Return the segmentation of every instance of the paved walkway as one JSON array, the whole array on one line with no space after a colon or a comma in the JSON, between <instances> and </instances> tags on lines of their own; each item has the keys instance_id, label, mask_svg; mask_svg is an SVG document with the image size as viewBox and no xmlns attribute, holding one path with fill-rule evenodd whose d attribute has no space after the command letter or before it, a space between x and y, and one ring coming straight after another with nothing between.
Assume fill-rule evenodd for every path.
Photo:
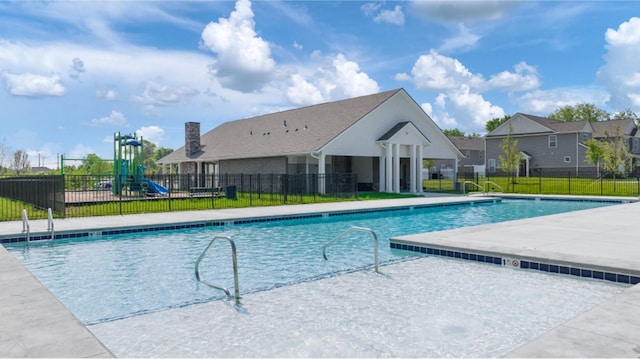
<instances>
[{"instance_id":1,"label":"paved walkway","mask_svg":"<svg viewBox=\"0 0 640 359\"><path fill-rule=\"evenodd\" d=\"M640 273L640 247L635 237L635 222L640 216L640 203L630 203L624 205L471 228L404 237L406 241L427 242L446 240L448 245L466 248L479 248L488 252L516 254L526 252L527 256L539 258L561 258L568 261L606 267L625 268ZM112 353L87 329L5 249L0 246L0 315L2 321L0 328L0 357L112 357ZM637 357L640 353L640 286L633 286L623 293L556 328L509 354L514 357ZM446 196L436 197L287 206L105 217L78 218L55 220L56 233L96 230L119 227L135 227L160 224L187 223L216 220L322 212L480 200L485 198ZM22 229L22 222L0 222L0 239L20 236ZM32 235L46 234L47 221L31 221ZM516 242L511 241L515 237L520 239Z\"/></svg>"}]
</instances>

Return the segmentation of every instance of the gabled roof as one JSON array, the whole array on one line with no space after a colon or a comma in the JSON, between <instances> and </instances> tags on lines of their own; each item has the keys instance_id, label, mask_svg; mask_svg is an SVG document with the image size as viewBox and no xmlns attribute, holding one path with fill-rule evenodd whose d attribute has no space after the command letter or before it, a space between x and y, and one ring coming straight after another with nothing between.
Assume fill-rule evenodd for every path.
<instances>
[{"instance_id":1,"label":"gabled roof","mask_svg":"<svg viewBox=\"0 0 640 359\"><path fill-rule=\"evenodd\" d=\"M478 137L454 136L447 136L454 145L460 150L477 150L481 151L484 150L484 138Z\"/></svg>"},{"instance_id":2,"label":"gabled roof","mask_svg":"<svg viewBox=\"0 0 640 359\"><path fill-rule=\"evenodd\" d=\"M397 89L370 95L326 103L238 120L224 123L201 136L201 151L187 159L186 155L184 146L159 160L158 163L173 163L187 161L201 161L240 158L250 158L316 152L352 125L396 94L405 90Z\"/></svg>"},{"instance_id":3,"label":"gabled roof","mask_svg":"<svg viewBox=\"0 0 640 359\"><path fill-rule=\"evenodd\" d=\"M403 121L405 122L400 122L395 125L391 129L378 139L378 141L386 141L390 139L405 126L410 123L407 121Z\"/></svg>"},{"instance_id":4,"label":"gabled roof","mask_svg":"<svg viewBox=\"0 0 640 359\"><path fill-rule=\"evenodd\" d=\"M602 138L607 137L607 133L610 136L616 136L617 128L619 127L621 134L629 136L634 136L636 132L636 125L634 120L630 119L625 119L621 120L615 120L601 121L593 122L592 125L594 129L594 138Z\"/></svg>"},{"instance_id":5,"label":"gabled roof","mask_svg":"<svg viewBox=\"0 0 640 359\"><path fill-rule=\"evenodd\" d=\"M536 126L529 126L526 131L522 132L515 128L513 132L514 135L523 134L531 135L542 134L552 134L587 132L595 132L591 122L583 120L579 121L562 121L521 113L517 113L508 120L486 135L485 137L502 136L506 135L505 127L510 125L515 119L518 119L522 125L522 119L528 120L530 124L535 122Z\"/></svg>"}]
</instances>

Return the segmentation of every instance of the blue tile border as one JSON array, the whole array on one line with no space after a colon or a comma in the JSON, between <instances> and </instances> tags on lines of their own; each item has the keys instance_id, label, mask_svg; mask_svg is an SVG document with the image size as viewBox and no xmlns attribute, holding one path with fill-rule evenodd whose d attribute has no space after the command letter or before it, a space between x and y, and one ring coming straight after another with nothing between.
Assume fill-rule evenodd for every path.
<instances>
[{"instance_id":1,"label":"blue tile border","mask_svg":"<svg viewBox=\"0 0 640 359\"><path fill-rule=\"evenodd\" d=\"M623 284L634 285L640 283L640 276L616 272L609 272L591 268L572 266L532 260L522 260L511 257L507 258L499 254L491 255L442 248L433 246L396 243L392 241L390 244L390 249L397 249L418 252L436 256L455 258L472 261L529 270L596 280L606 281Z\"/></svg>"}]
</instances>

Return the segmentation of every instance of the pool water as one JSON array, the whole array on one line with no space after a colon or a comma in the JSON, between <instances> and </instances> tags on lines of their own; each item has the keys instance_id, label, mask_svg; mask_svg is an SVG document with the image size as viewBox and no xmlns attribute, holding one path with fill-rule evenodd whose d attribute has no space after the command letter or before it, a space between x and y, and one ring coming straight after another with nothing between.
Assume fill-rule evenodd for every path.
<instances>
[{"instance_id":1,"label":"pool water","mask_svg":"<svg viewBox=\"0 0 640 359\"><path fill-rule=\"evenodd\" d=\"M215 235L229 236L236 242L238 257L240 294L245 295L371 267L374 255L372 238L369 234L355 232L337 242L327 249L328 261L322 258L322 245L352 226L369 227L378 234L380 263L387 263L414 257L419 254L389 249L389 237L455 228L612 205L608 202L504 200L496 203L441 206L291 220L285 220L183 230L108 236L92 240L56 241L55 245L5 246L84 323L90 325L173 308L178 308L223 298L223 293L195 280L194 265L197 258ZM227 243L219 240L200 265L200 273L203 280L225 286L233 293L233 280L230 249Z\"/></svg>"},{"instance_id":2,"label":"pool water","mask_svg":"<svg viewBox=\"0 0 640 359\"><path fill-rule=\"evenodd\" d=\"M215 301L92 325L88 328L118 357L339 357L460 358L501 357L521 345L623 291L625 287L594 281L581 280L472 262L434 257L424 257L381 266L379 275L369 269L244 295L239 308L231 301Z\"/></svg>"}]
</instances>

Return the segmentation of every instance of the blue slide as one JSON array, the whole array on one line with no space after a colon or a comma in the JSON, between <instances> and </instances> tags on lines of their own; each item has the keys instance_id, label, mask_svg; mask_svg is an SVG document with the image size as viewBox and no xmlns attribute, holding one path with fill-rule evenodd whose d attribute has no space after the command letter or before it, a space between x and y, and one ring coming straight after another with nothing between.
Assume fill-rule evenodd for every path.
<instances>
[{"instance_id":1,"label":"blue slide","mask_svg":"<svg viewBox=\"0 0 640 359\"><path fill-rule=\"evenodd\" d=\"M167 195L170 191L165 187L161 185L151 181L147 179L142 180L147 184L148 188L148 192L153 193L157 193L161 195Z\"/></svg>"}]
</instances>

